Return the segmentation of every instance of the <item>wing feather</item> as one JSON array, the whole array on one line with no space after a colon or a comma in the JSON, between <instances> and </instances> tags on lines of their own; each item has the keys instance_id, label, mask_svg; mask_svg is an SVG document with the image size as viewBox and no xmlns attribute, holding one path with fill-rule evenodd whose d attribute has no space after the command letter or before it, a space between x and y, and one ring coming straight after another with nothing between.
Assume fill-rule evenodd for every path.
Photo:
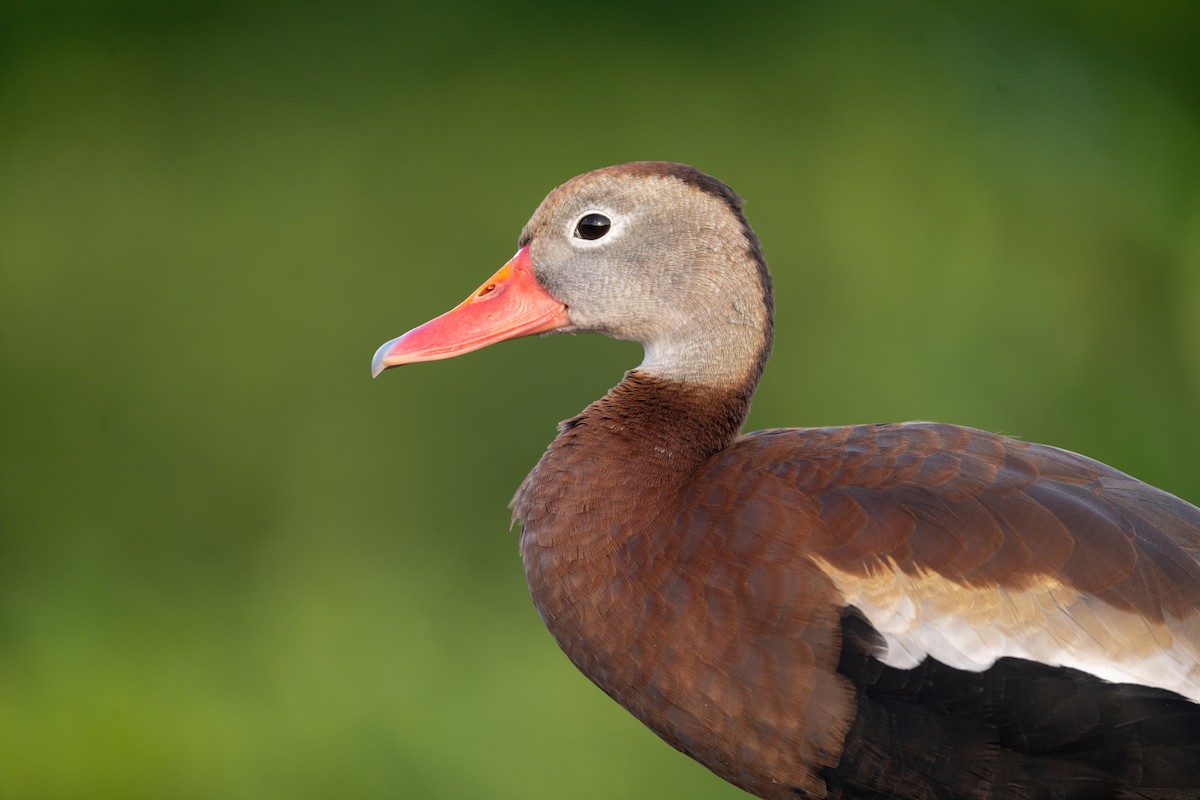
<instances>
[{"instance_id":1,"label":"wing feather","mask_svg":"<svg viewBox=\"0 0 1200 800\"><path fill-rule=\"evenodd\" d=\"M974 429L929 423L765 431L742 438L735 447L739 459L772 476L772 495L809 509L808 556L830 578L848 604L857 607L884 638L888 665L910 667L928 655L963 669L984 670L1001 657L1013 656L1086 671L1105 679L1167 688L1200 702L1200 509L1098 462L1061 449L1018 441Z\"/></svg>"}]
</instances>

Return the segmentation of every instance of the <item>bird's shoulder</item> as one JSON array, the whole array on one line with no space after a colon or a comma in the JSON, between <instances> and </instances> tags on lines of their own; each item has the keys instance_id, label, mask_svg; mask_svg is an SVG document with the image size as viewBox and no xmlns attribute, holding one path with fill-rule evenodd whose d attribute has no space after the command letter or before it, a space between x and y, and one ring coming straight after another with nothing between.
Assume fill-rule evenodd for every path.
<instances>
[{"instance_id":1,"label":"bird's shoulder","mask_svg":"<svg viewBox=\"0 0 1200 800\"><path fill-rule=\"evenodd\" d=\"M881 657L893 667L913 667L929 655L960 669L985 669L1001 657L1012 656L1081 669L1116 682L1144 682L1200 699L1200 579L1200 509L1092 459L1068 451L960 426L924 422L823 428L768 430L746 435L713 459L697 482L692 505L736 535L732 543L791 539L790 562L779 561L778 570L804 569L814 563L834 585L842 604L858 608L887 642Z\"/></svg>"}]
</instances>

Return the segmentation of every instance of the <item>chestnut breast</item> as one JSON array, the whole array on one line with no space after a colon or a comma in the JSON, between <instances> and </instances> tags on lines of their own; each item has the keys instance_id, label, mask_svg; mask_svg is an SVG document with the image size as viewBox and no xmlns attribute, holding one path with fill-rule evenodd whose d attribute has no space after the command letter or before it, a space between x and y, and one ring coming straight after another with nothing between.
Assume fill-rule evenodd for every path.
<instances>
[{"instance_id":1,"label":"chestnut breast","mask_svg":"<svg viewBox=\"0 0 1200 800\"><path fill-rule=\"evenodd\" d=\"M728 449L745 412L745 395L683 387L634 372L612 393L569 422L516 494L513 514L522 523L521 550L533 602L563 651L585 675L673 746L694 757L731 782L762 797L796 797L795 787L821 794L817 768L836 765L841 742L852 718L852 686L836 672L840 643L834 585L805 555L813 507L796 504L762 480L750 480L737 452Z\"/></svg>"}]
</instances>

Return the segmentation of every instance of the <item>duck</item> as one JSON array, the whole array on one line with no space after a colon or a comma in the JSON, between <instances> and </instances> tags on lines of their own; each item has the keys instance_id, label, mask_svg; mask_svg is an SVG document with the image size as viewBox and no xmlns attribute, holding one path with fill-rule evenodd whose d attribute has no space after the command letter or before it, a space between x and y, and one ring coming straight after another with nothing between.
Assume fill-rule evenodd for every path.
<instances>
[{"instance_id":1,"label":"duck","mask_svg":"<svg viewBox=\"0 0 1200 800\"><path fill-rule=\"evenodd\" d=\"M687 164L647 161L610 166L577 176L548 193L523 229L514 257L458 306L378 348L371 371L456 356L522 336L591 332L642 344L645 358L610 391L565 423L511 501L533 606L564 653L585 676L669 744L749 794L769 800L1116 798L1200 798L1200 508L1104 464L1069 451L957 425L917 422L741 431L773 344L774 308L771 274L739 195L721 181Z\"/></svg>"}]
</instances>

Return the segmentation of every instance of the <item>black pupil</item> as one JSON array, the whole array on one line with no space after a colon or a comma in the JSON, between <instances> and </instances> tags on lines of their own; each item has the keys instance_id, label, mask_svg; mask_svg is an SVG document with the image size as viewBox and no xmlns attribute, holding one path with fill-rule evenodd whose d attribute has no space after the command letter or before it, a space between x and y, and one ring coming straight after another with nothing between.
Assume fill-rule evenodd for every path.
<instances>
[{"instance_id":1,"label":"black pupil","mask_svg":"<svg viewBox=\"0 0 1200 800\"><path fill-rule=\"evenodd\" d=\"M593 213L584 216L578 223L575 234L578 237L587 240L594 240L602 237L609 231L611 224L610 220L606 216L597 213Z\"/></svg>"}]
</instances>

